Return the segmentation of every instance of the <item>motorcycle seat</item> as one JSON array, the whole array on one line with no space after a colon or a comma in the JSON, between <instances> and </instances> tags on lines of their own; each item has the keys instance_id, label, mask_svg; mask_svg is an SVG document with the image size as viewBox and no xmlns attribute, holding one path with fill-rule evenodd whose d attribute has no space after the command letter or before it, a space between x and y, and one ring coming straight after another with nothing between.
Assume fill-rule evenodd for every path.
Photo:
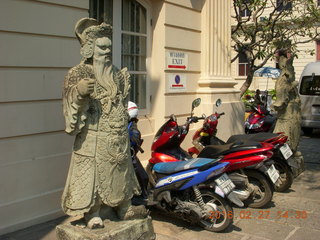
<instances>
[{"instance_id":1,"label":"motorcycle seat","mask_svg":"<svg viewBox=\"0 0 320 240\"><path fill-rule=\"evenodd\" d=\"M245 143L246 142L250 141L263 142L267 140L278 136L280 134L275 133L263 132L259 133L253 134L244 134L234 135L229 138L226 143L228 144L237 142L242 141Z\"/></svg>"},{"instance_id":2,"label":"motorcycle seat","mask_svg":"<svg viewBox=\"0 0 320 240\"><path fill-rule=\"evenodd\" d=\"M239 141L238 142L226 144L224 145L209 145L204 148L200 153L198 156L199 157L211 158L215 158L219 156L237 152L242 151L255 149L260 148L262 147L260 143L247 141L248 142Z\"/></svg>"},{"instance_id":3,"label":"motorcycle seat","mask_svg":"<svg viewBox=\"0 0 320 240\"><path fill-rule=\"evenodd\" d=\"M163 174L169 174L195 168L198 168L205 165L209 163L212 163L220 161L220 159L198 158L197 158L185 161L168 162L158 163L154 165L153 170L158 173Z\"/></svg>"}]
</instances>

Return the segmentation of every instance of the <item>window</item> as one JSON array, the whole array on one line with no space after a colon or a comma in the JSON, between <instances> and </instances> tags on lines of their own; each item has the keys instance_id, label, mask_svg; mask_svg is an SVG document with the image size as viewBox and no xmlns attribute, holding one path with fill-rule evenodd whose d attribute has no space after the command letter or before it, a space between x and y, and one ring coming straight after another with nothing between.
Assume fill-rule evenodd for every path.
<instances>
[{"instance_id":1,"label":"window","mask_svg":"<svg viewBox=\"0 0 320 240\"><path fill-rule=\"evenodd\" d=\"M238 74L240 76L247 76L249 68L249 66L247 58L245 54L244 53L240 53L239 55L239 59Z\"/></svg>"},{"instance_id":2,"label":"window","mask_svg":"<svg viewBox=\"0 0 320 240\"><path fill-rule=\"evenodd\" d=\"M122 67L127 67L130 72L131 76L131 89L130 100L136 102L140 108L146 108L146 84L147 72L146 67L147 49L147 23L146 10L141 4L134 0L122 0L122 33L121 40L122 46L121 55L122 63Z\"/></svg>"},{"instance_id":3,"label":"window","mask_svg":"<svg viewBox=\"0 0 320 240\"><path fill-rule=\"evenodd\" d=\"M317 5L319 8L320 4L320 0L317 0Z\"/></svg>"},{"instance_id":4,"label":"window","mask_svg":"<svg viewBox=\"0 0 320 240\"><path fill-rule=\"evenodd\" d=\"M251 12L249 8L245 5L248 4L249 4L251 0L243 0L243 4L242 4L240 8L239 6L239 13L241 17L247 17L251 16Z\"/></svg>"},{"instance_id":5,"label":"window","mask_svg":"<svg viewBox=\"0 0 320 240\"><path fill-rule=\"evenodd\" d=\"M276 5L277 11L290 10L292 9L292 0L276 0Z\"/></svg>"},{"instance_id":6,"label":"window","mask_svg":"<svg viewBox=\"0 0 320 240\"><path fill-rule=\"evenodd\" d=\"M302 79L300 89L300 94L303 95L319 95L320 97L320 76L317 76L313 74L312 76L304 76Z\"/></svg>"},{"instance_id":7,"label":"window","mask_svg":"<svg viewBox=\"0 0 320 240\"><path fill-rule=\"evenodd\" d=\"M112 25L113 21L112 16L113 16L112 12L113 8L113 1L111 0L90 0L89 5L89 16L98 20L99 23L106 22Z\"/></svg>"},{"instance_id":8,"label":"window","mask_svg":"<svg viewBox=\"0 0 320 240\"><path fill-rule=\"evenodd\" d=\"M320 61L320 40L317 40L316 43L316 61Z\"/></svg>"},{"instance_id":9,"label":"window","mask_svg":"<svg viewBox=\"0 0 320 240\"><path fill-rule=\"evenodd\" d=\"M149 27L150 19L148 16L148 8L144 5L145 1L131 0L90 0L90 9L89 11L90 17L96 18L100 22L105 21L109 23L113 26L113 56L113 64L120 68L127 67L131 77L131 85L130 100L138 104L141 114L145 112L143 109L148 109L148 103L147 98L148 94L148 69L149 39Z\"/></svg>"}]
</instances>

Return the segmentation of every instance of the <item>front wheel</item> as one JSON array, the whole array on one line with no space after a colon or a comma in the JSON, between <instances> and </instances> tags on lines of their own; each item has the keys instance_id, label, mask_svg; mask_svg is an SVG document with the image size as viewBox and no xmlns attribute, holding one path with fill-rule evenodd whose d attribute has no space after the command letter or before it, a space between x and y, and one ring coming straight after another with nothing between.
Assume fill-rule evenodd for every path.
<instances>
[{"instance_id":1,"label":"front wheel","mask_svg":"<svg viewBox=\"0 0 320 240\"><path fill-rule=\"evenodd\" d=\"M263 207L272 200L273 194L273 188L271 184L268 180L266 176L260 172L255 170L246 170L245 173L247 175L249 183L253 191L250 196L245 202L247 206L254 208L261 208Z\"/></svg>"},{"instance_id":2,"label":"front wheel","mask_svg":"<svg viewBox=\"0 0 320 240\"><path fill-rule=\"evenodd\" d=\"M215 232L219 232L225 230L228 226L232 224L233 220L233 211L232 207L228 204L226 200L221 197L213 192L212 191L211 189L202 189L200 190L202 198L205 204L206 212L206 216L202 218L198 224L200 226L205 229L209 231Z\"/></svg>"},{"instance_id":3,"label":"front wheel","mask_svg":"<svg viewBox=\"0 0 320 240\"><path fill-rule=\"evenodd\" d=\"M281 184L279 187L275 186L275 191L279 192L283 192L289 189L291 186L293 182L293 174L291 169L289 165L282 161L277 159L278 160L274 160L274 165L276 169L279 173L280 174Z\"/></svg>"}]
</instances>

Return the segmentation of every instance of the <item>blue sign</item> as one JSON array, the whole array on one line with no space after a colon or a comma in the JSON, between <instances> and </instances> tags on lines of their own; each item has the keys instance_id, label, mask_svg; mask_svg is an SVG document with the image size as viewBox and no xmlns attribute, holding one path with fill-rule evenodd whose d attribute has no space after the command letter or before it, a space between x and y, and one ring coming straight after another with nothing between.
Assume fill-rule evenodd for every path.
<instances>
[{"instance_id":1,"label":"blue sign","mask_svg":"<svg viewBox=\"0 0 320 240\"><path fill-rule=\"evenodd\" d=\"M178 84L180 83L180 77L181 76L177 75L175 77L175 83Z\"/></svg>"}]
</instances>

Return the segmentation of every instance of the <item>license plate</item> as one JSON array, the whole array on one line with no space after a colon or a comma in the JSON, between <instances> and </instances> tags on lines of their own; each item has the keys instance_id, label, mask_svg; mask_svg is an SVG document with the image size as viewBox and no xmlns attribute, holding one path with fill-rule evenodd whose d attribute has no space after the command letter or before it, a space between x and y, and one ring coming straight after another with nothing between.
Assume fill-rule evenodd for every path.
<instances>
[{"instance_id":1,"label":"license plate","mask_svg":"<svg viewBox=\"0 0 320 240\"><path fill-rule=\"evenodd\" d=\"M288 144L284 144L281 148L280 146L280 150L283 156L286 160L291 156L293 155L293 153Z\"/></svg>"},{"instance_id":2,"label":"license plate","mask_svg":"<svg viewBox=\"0 0 320 240\"><path fill-rule=\"evenodd\" d=\"M271 166L267 171L268 174L273 183L275 183L278 179L280 176L278 172L275 168L273 164Z\"/></svg>"},{"instance_id":3,"label":"license plate","mask_svg":"<svg viewBox=\"0 0 320 240\"><path fill-rule=\"evenodd\" d=\"M234 183L231 181L227 174L224 173L224 174L220 176L220 177L215 180L215 181L218 186L226 195L234 189L235 187Z\"/></svg>"}]
</instances>

